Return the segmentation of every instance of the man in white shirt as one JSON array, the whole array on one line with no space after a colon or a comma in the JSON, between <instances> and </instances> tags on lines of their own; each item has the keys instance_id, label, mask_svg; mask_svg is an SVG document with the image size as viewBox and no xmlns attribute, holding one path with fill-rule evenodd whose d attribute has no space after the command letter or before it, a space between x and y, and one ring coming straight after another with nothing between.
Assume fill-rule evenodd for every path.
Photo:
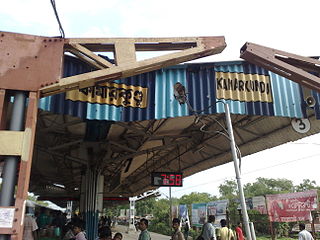
<instances>
[{"instance_id":1,"label":"man in white shirt","mask_svg":"<svg viewBox=\"0 0 320 240\"><path fill-rule=\"evenodd\" d=\"M299 239L300 240L314 240L310 232L309 232L305 229L305 225L304 223L300 223L299 226L300 231L298 235Z\"/></svg>"},{"instance_id":2,"label":"man in white shirt","mask_svg":"<svg viewBox=\"0 0 320 240\"><path fill-rule=\"evenodd\" d=\"M209 215L207 223L203 225L203 228L201 236L202 236L204 240L216 240L215 226L214 228L213 224L215 221L215 216L213 215Z\"/></svg>"}]
</instances>

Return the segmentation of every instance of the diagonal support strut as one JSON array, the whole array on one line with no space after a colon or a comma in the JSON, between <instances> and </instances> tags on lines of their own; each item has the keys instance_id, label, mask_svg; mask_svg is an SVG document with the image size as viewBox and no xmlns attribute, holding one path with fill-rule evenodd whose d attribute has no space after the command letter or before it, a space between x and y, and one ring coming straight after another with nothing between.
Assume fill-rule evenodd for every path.
<instances>
[{"instance_id":1,"label":"diagonal support strut","mask_svg":"<svg viewBox=\"0 0 320 240\"><path fill-rule=\"evenodd\" d=\"M246 60L251 63L258 65L291 80L300 84L306 87L320 92L320 61L312 58L300 56L279 50L266 47L253 43L247 42L241 49L241 53L240 57Z\"/></svg>"}]
</instances>

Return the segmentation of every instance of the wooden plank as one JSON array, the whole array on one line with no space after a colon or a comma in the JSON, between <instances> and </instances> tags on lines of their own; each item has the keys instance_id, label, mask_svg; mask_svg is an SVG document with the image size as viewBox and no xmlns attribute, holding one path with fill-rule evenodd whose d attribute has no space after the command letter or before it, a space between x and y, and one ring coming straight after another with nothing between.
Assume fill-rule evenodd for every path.
<instances>
[{"instance_id":1,"label":"wooden plank","mask_svg":"<svg viewBox=\"0 0 320 240\"><path fill-rule=\"evenodd\" d=\"M7 131L4 130L0 131L0 155L8 156L9 155L13 156L17 156L21 155L22 149L22 145L24 136L24 132L22 131Z\"/></svg>"},{"instance_id":2,"label":"wooden plank","mask_svg":"<svg viewBox=\"0 0 320 240\"><path fill-rule=\"evenodd\" d=\"M72 47L81 53L93 60L99 65L106 68L109 67L113 67L113 64L109 62L103 58L97 55L88 49L80 45L81 44L74 44L70 44L71 48Z\"/></svg>"},{"instance_id":3,"label":"wooden plank","mask_svg":"<svg viewBox=\"0 0 320 240\"><path fill-rule=\"evenodd\" d=\"M23 232L23 226L24 224L23 219L25 212L25 206L28 193L33 153L35 136L37 119L38 115L38 104L39 92L29 92L29 100L26 118L24 137L24 141L22 149L22 153L20 165L16 196L15 207L16 207L15 218L18 220L14 223L14 227L17 231L16 240L22 240Z\"/></svg>"},{"instance_id":4,"label":"wooden plank","mask_svg":"<svg viewBox=\"0 0 320 240\"><path fill-rule=\"evenodd\" d=\"M60 79L59 83L40 89L42 96L47 96L73 89L75 89L93 85L102 82L110 81L131 76L173 65L183 62L207 56L219 53L226 47L226 45L223 37L216 37L212 39L203 39L203 42L199 43L198 47L182 50L178 52L165 55L131 63L126 63L110 68L82 74Z\"/></svg>"},{"instance_id":5,"label":"wooden plank","mask_svg":"<svg viewBox=\"0 0 320 240\"><path fill-rule=\"evenodd\" d=\"M84 61L90 65L91 66L98 69L102 69L106 68L98 64L91 59L82 54L76 50L72 48L68 48L67 47L66 52L70 52L71 53L80 59Z\"/></svg>"},{"instance_id":6,"label":"wooden plank","mask_svg":"<svg viewBox=\"0 0 320 240\"><path fill-rule=\"evenodd\" d=\"M136 62L136 53L135 46L133 41L127 40L129 41L120 41L115 43L115 56L116 64L119 65L125 64L128 63L132 63Z\"/></svg>"},{"instance_id":7,"label":"wooden plank","mask_svg":"<svg viewBox=\"0 0 320 240\"><path fill-rule=\"evenodd\" d=\"M32 129L30 128L26 128L24 132L24 135L22 144L21 153L21 160L24 161L28 161L30 152L30 148L33 148L32 144L31 146L32 138Z\"/></svg>"},{"instance_id":8,"label":"wooden plank","mask_svg":"<svg viewBox=\"0 0 320 240\"><path fill-rule=\"evenodd\" d=\"M198 46L204 39L213 37L171 37L169 38L80 38L82 39L76 38L68 39L70 44L75 43L81 44L88 49L92 51L99 52L114 52L114 44L121 42L133 42L137 51L160 51L181 50Z\"/></svg>"},{"instance_id":9,"label":"wooden plank","mask_svg":"<svg viewBox=\"0 0 320 240\"><path fill-rule=\"evenodd\" d=\"M4 89L0 89L0 130L4 130L6 127L6 117L8 101L8 97L6 95L6 90Z\"/></svg>"},{"instance_id":10,"label":"wooden plank","mask_svg":"<svg viewBox=\"0 0 320 240\"><path fill-rule=\"evenodd\" d=\"M180 43L184 42L186 43L191 42L195 42L199 41L199 39L203 38L207 38L208 37L162 37L158 38L146 37L141 37L137 38L72 38L66 39L70 44L74 43L85 44L115 44L116 42L123 41L129 41L137 43ZM213 38L211 37L207 36L209 37L208 38Z\"/></svg>"},{"instance_id":11,"label":"wooden plank","mask_svg":"<svg viewBox=\"0 0 320 240\"><path fill-rule=\"evenodd\" d=\"M0 228L0 234L14 234L17 232L14 232L12 228Z\"/></svg>"}]
</instances>

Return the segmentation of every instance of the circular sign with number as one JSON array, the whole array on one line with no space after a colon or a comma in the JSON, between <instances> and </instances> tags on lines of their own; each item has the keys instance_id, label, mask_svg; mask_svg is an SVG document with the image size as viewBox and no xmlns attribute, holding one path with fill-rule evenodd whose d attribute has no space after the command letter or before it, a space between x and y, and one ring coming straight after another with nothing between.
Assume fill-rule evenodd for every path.
<instances>
[{"instance_id":1,"label":"circular sign with number","mask_svg":"<svg viewBox=\"0 0 320 240\"><path fill-rule=\"evenodd\" d=\"M299 133L307 133L310 129L310 121L307 119L293 119L291 122L291 124L294 130Z\"/></svg>"}]
</instances>

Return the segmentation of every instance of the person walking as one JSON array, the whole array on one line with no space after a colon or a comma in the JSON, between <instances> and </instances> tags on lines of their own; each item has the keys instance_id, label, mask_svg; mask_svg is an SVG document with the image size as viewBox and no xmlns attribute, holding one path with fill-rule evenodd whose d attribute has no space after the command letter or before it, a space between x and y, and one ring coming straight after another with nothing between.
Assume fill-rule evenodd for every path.
<instances>
[{"instance_id":1,"label":"person walking","mask_svg":"<svg viewBox=\"0 0 320 240\"><path fill-rule=\"evenodd\" d=\"M217 237L218 240L234 240L234 238L235 238L232 230L227 227L227 223L225 219L223 219L220 221L221 227L218 232Z\"/></svg>"},{"instance_id":2,"label":"person walking","mask_svg":"<svg viewBox=\"0 0 320 240\"><path fill-rule=\"evenodd\" d=\"M213 215L209 215L208 218L208 222L203 225L203 226L201 237L204 239L202 240L216 240L216 231L214 225L213 225L215 221L215 216Z\"/></svg>"},{"instance_id":3,"label":"person walking","mask_svg":"<svg viewBox=\"0 0 320 240\"><path fill-rule=\"evenodd\" d=\"M172 221L172 227L174 230L174 231L172 235L171 240L185 240L183 233L180 230L180 219L176 218L175 217Z\"/></svg>"},{"instance_id":4,"label":"person walking","mask_svg":"<svg viewBox=\"0 0 320 240\"><path fill-rule=\"evenodd\" d=\"M30 207L27 207L26 209L26 213L24 219L24 227L23 236L23 240L36 240L36 231L38 228L38 226L35 219L33 218Z\"/></svg>"},{"instance_id":5,"label":"person walking","mask_svg":"<svg viewBox=\"0 0 320 240\"><path fill-rule=\"evenodd\" d=\"M298 235L298 239L301 240L314 240L310 232L305 229L305 225L304 223L300 223L299 226L300 231Z\"/></svg>"},{"instance_id":6,"label":"person walking","mask_svg":"<svg viewBox=\"0 0 320 240\"><path fill-rule=\"evenodd\" d=\"M237 240L243 240L245 239L243 234L242 227L242 223L240 222L238 222L237 227L235 229Z\"/></svg>"},{"instance_id":7,"label":"person walking","mask_svg":"<svg viewBox=\"0 0 320 240\"><path fill-rule=\"evenodd\" d=\"M140 232L138 240L151 240L150 234L147 230L148 226L148 220L144 218L142 218L139 223L139 230L142 232Z\"/></svg>"}]
</instances>

